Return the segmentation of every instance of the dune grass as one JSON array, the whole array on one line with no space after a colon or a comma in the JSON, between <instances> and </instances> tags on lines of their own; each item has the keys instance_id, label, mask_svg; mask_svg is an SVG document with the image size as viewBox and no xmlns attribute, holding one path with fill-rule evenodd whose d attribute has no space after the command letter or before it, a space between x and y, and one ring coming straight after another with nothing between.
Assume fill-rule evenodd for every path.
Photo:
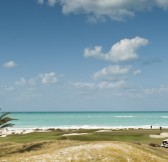
<instances>
[{"instance_id":1,"label":"dune grass","mask_svg":"<svg viewBox=\"0 0 168 162\"><path fill-rule=\"evenodd\" d=\"M55 151L62 149L65 149L73 147L87 144L104 143L108 143L112 142L113 145L116 141L122 147L132 147L136 150L138 155L138 150L144 154L145 152L150 154L151 156L160 157L160 156L168 161L168 150L161 148L157 147L153 147L149 144L155 144L152 146L159 145L163 139L159 139L149 138L149 134L159 134L162 132L159 130L145 130L141 129L135 130L132 129L128 130L113 130L110 132L97 132L97 130L90 129L88 130L81 129L77 130L55 130L48 132L35 132L27 134L14 134L0 139L0 162L5 160L15 162L19 161L19 158L22 158L22 162L24 157L31 158L26 161L33 161L32 157L37 156L40 158L41 154L45 158L49 158L52 152L55 157ZM89 156L97 161L104 158L115 157L119 159L119 162L124 160L127 154L127 153L123 152L123 156L119 156L119 152L122 151L122 148L118 148L112 147L114 148L102 148L101 152L94 149L90 151L95 154L93 157L91 153ZM70 134L72 133L89 133L87 134L83 135L61 136L65 134ZM87 150L81 151L81 156L79 152L79 157L83 157L83 162L84 160L84 153L85 151L88 155ZM132 158L135 154L135 160L136 158L136 153L132 152ZM72 159L76 157L77 153L74 153ZM164 132L168 132L168 130L164 130ZM97 153L99 156L95 157ZM59 158L61 159L61 153ZM72 154L68 154L69 157ZM109 150L113 150L112 152Z\"/></svg>"},{"instance_id":2,"label":"dune grass","mask_svg":"<svg viewBox=\"0 0 168 162\"><path fill-rule=\"evenodd\" d=\"M159 144L161 143L162 139L158 139L150 138L149 135L152 134L158 134L158 135L162 132L159 130L114 130L111 132L96 132L81 136L70 136L66 137L67 139L72 140L89 141L123 141L132 142L137 143L135 142L146 144L154 143Z\"/></svg>"},{"instance_id":3,"label":"dune grass","mask_svg":"<svg viewBox=\"0 0 168 162\"><path fill-rule=\"evenodd\" d=\"M159 130L113 130L110 132L95 132L98 130L88 130L80 129L78 130L58 130L47 132L35 132L27 134L16 134L10 135L4 138L0 138L0 143L6 142L23 143L27 143L37 141L43 141L62 140L70 140L89 141L121 141L138 142L147 144L152 143L161 144L159 143L163 140L161 139L157 139L149 138L149 135L152 134L159 134L162 132ZM85 135L75 136L61 136L65 134L70 134L73 133L89 133ZM168 129L163 131L167 131L168 133Z\"/></svg>"}]
</instances>

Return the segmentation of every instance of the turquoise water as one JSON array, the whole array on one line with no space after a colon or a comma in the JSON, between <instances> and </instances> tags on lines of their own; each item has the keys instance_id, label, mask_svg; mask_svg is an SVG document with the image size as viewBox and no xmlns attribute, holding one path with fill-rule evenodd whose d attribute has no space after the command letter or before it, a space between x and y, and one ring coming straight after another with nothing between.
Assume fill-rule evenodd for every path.
<instances>
[{"instance_id":1,"label":"turquoise water","mask_svg":"<svg viewBox=\"0 0 168 162\"><path fill-rule=\"evenodd\" d=\"M122 127L137 127L150 128L151 124L154 127L168 127L168 112L15 112L10 115L11 116L19 120L15 121L14 121L16 129L17 128L69 128L95 128Z\"/></svg>"}]
</instances>

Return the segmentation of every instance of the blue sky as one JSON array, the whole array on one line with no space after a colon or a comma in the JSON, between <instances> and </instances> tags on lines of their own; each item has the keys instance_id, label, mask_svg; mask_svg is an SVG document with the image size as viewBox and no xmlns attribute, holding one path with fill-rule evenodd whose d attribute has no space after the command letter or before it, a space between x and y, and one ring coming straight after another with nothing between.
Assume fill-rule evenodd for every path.
<instances>
[{"instance_id":1,"label":"blue sky","mask_svg":"<svg viewBox=\"0 0 168 162\"><path fill-rule=\"evenodd\" d=\"M122 111L167 110L168 100L168 57L167 53L168 49L168 0L148 0L144 1L138 0L103 0L19 0L15 1L5 0L0 0L0 106L5 111Z\"/></svg>"}]
</instances>

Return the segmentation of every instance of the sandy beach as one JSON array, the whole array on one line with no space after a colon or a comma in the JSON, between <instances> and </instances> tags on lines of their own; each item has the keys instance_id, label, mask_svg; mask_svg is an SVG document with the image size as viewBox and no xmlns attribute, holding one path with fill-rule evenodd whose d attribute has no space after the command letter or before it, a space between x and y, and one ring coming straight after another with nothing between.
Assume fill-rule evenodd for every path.
<instances>
[{"instance_id":1,"label":"sandy beach","mask_svg":"<svg viewBox=\"0 0 168 162\"><path fill-rule=\"evenodd\" d=\"M110 132L114 130L151 130L145 127L104 127L106 128L98 127L65 127L61 128L57 127L52 128L54 127L51 128L5 128L0 130L0 137L5 137L9 135L16 134L26 134L34 132L47 132L55 130L64 130L65 132L69 130L81 130L79 129L85 130L89 129L96 130L94 131L100 133L103 132ZM159 135L151 134L150 137L153 138L164 138L168 137L168 133L167 132L163 132ZM154 127L153 130L158 129L158 127ZM73 134L72 132L72 135L79 135L81 134L75 134L75 133ZM86 133L82 133L81 135L82 135ZM165 129L167 129L166 127ZM68 133L67 135L69 135ZM65 135L66 137L66 134Z\"/></svg>"},{"instance_id":2,"label":"sandy beach","mask_svg":"<svg viewBox=\"0 0 168 162\"><path fill-rule=\"evenodd\" d=\"M62 129L58 128L5 128L0 130L0 137L6 137L10 135L19 135L30 134L34 132L35 133L41 133L48 132L57 131L57 130L65 132L65 133L61 135L64 137L71 136L77 136L86 135L90 133L85 133L85 130L89 130L88 129L78 128L69 129L67 128ZM151 130L149 129L142 128L138 128L134 127L136 128L118 128L108 129L110 128L99 129L93 128L95 129L90 129L91 130L96 133L108 133L117 131L122 130L120 131L133 130L143 130L141 131L147 130ZM149 134L149 137L152 138L159 139L163 139L168 138L168 131L166 132L162 132L159 134ZM83 130L83 132L81 133L73 133L73 131L77 131L79 130ZM66 132L72 131L72 133L68 133ZM155 130L154 128L153 130Z\"/></svg>"},{"instance_id":3,"label":"sandy beach","mask_svg":"<svg viewBox=\"0 0 168 162\"><path fill-rule=\"evenodd\" d=\"M103 127L105 128L99 127L61 127L63 128L57 127L52 128L54 127L50 128L9 128L1 129L0 132L0 137L5 137L12 134L26 134L34 132L47 132L55 130L65 130L63 131L70 130L81 130L79 129L86 130L88 129L97 130L96 132L111 132L113 130L127 130L131 129L136 130L140 129L144 130L148 130L148 128L144 127ZM164 137L162 138L166 137L164 136L168 137L168 135L163 133L162 135L158 135L158 139L160 136L160 138ZM150 135L152 136L150 137L157 138L157 134L156 136L154 135ZM157 129L158 127L154 128L152 129Z\"/></svg>"},{"instance_id":4,"label":"sandy beach","mask_svg":"<svg viewBox=\"0 0 168 162\"><path fill-rule=\"evenodd\" d=\"M9 135L20 134L26 134L34 132L46 132L50 131L50 127L49 129L47 128L42 128L44 129L40 128L41 129L37 128L7 128L0 130L0 137L5 137Z\"/></svg>"}]
</instances>

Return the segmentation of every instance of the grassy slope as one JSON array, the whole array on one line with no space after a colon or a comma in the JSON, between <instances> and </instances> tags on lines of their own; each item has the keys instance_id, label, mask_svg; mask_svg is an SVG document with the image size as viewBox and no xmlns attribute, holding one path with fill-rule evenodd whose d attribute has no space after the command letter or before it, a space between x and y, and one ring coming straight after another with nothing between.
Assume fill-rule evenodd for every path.
<instances>
[{"instance_id":1,"label":"grassy slope","mask_svg":"<svg viewBox=\"0 0 168 162\"><path fill-rule=\"evenodd\" d=\"M98 133L94 130L70 130L66 131L56 130L58 131L46 132L41 133L39 132L21 135L12 135L4 138L0 138L0 161L7 159L7 161L17 161L18 158L25 157L29 157L37 155L41 155L46 154L46 149L50 153L55 152L53 151L58 150L61 148L65 148L73 146L86 144L90 143L94 143L98 141L120 141L121 146L123 142L126 143L132 147L136 147L137 150L148 152L159 157L163 157L163 160L165 157L168 161L167 153L168 155L168 151L167 149L157 148L149 146L150 143L159 144L163 140L161 139L155 139L149 138L150 133L151 134L160 134L160 130L121 130L109 132L106 132ZM69 136L63 137L62 135L69 133L88 133L90 134L79 136ZM110 157L111 155L107 149L106 151L102 151L103 156L108 156ZM117 152L119 152L122 150L118 151L116 150L112 152L117 156ZM168 133L168 130L163 130L167 131ZM114 148L110 148L112 149L114 150ZM95 150L95 154L96 156L96 152ZM104 154L108 153L108 155Z\"/></svg>"}]
</instances>

